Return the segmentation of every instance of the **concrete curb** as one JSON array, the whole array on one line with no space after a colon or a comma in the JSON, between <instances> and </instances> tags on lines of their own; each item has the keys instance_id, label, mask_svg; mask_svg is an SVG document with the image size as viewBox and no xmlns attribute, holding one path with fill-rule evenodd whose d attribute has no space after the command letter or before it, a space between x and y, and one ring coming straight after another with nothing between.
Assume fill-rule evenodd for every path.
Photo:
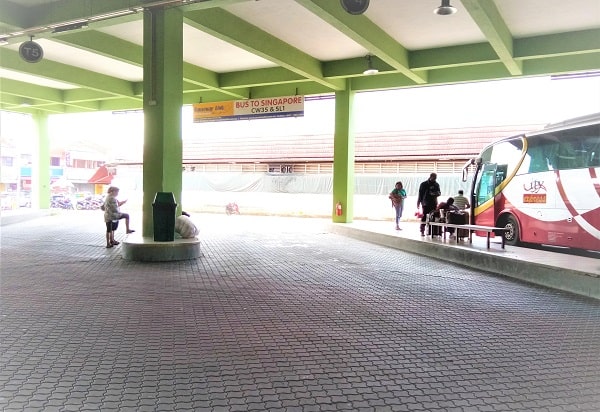
<instances>
[{"instance_id":1,"label":"concrete curb","mask_svg":"<svg viewBox=\"0 0 600 412\"><path fill-rule=\"evenodd\" d=\"M598 299L600 299L600 277L596 274L572 268L571 269L559 268L541 263L512 257L507 251L493 246L489 249L475 249L454 244L432 242L383 234L343 224L330 224L329 232L376 244L427 256L431 256L468 267L514 278L531 283ZM539 252L543 254L552 252Z\"/></svg>"}]
</instances>

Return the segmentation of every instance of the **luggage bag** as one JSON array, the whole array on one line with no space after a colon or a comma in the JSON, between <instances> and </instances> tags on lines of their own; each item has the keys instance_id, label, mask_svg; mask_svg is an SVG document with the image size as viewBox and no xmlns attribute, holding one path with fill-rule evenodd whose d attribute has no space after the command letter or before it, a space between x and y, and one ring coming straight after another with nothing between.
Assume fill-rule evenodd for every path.
<instances>
[{"instance_id":1,"label":"luggage bag","mask_svg":"<svg viewBox=\"0 0 600 412\"><path fill-rule=\"evenodd\" d=\"M466 224L466 221L467 215L463 213L449 213L447 214L448 218L448 223L452 224L463 225L461 224ZM458 229L457 228L456 233L457 238L466 238L470 235L469 234L468 230L464 229Z\"/></svg>"},{"instance_id":2,"label":"luggage bag","mask_svg":"<svg viewBox=\"0 0 600 412\"><path fill-rule=\"evenodd\" d=\"M433 237L434 236L442 236L442 232L443 228L439 226L429 225L428 224L429 231L429 235ZM435 211L429 213L427 220L431 222L443 222L443 219L439 217L439 212Z\"/></svg>"}]
</instances>

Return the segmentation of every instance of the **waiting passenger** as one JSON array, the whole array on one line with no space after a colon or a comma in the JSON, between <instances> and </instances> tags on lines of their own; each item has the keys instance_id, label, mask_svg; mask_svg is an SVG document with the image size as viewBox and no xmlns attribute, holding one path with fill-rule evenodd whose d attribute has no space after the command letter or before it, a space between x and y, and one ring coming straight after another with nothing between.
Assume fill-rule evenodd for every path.
<instances>
[{"instance_id":1,"label":"waiting passenger","mask_svg":"<svg viewBox=\"0 0 600 412\"><path fill-rule=\"evenodd\" d=\"M460 211L459 206L458 208L455 204L455 200L453 197L449 197L446 202L442 202L437 206L437 210L441 212L442 211L444 211L440 214L444 215L448 213L449 212L456 211Z\"/></svg>"},{"instance_id":2,"label":"waiting passenger","mask_svg":"<svg viewBox=\"0 0 600 412\"><path fill-rule=\"evenodd\" d=\"M451 221L450 214L456 214L460 213L460 209L454 204L456 200L452 197L449 197L446 202L442 202L437 206L437 210L442 218L445 218L447 223L457 223L459 222ZM446 231L451 234L450 238L454 238L454 228L446 228Z\"/></svg>"},{"instance_id":3,"label":"waiting passenger","mask_svg":"<svg viewBox=\"0 0 600 412\"><path fill-rule=\"evenodd\" d=\"M470 204L468 200L464 195L464 191L462 190L458 190L458 195L454 197L454 205L456 205L460 210L464 210L468 208L470 208Z\"/></svg>"},{"instance_id":4,"label":"waiting passenger","mask_svg":"<svg viewBox=\"0 0 600 412\"><path fill-rule=\"evenodd\" d=\"M397 181L394 188L389 195L389 200L390 198L392 202L392 206L395 210L395 219L396 227L395 225L396 230L401 230L399 225L403 212L404 204L404 200L407 196L406 190L404 189L401 181Z\"/></svg>"},{"instance_id":5,"label":"waiting passenger","mask_svg":"<svg viewBox=\"0 0 600 412\"><path fill-rule=\"evenodd\" d=\"M439 184L436 180L437 178L437 173L431 173L428 179L420 184L417 202L417 210L422 206L422 215L420 229L421 236L425 236L426 217L432 212L435 211L438 203L437 199L441 194L441 190Z\"/></svg>"}]
</instances>

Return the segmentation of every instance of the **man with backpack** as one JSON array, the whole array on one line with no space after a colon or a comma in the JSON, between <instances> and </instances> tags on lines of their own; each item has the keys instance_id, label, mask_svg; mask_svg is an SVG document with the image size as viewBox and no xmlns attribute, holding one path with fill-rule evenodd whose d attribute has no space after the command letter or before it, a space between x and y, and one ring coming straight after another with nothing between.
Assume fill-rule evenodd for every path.
<instances>
[{"instance_id":1,"label":"man with backpack","mask_svg":"<svg viewBox=\"0 0 600 412\"><path fill-rule=\"evenodd\" d=\"M432 212L436 210L438 203L437 199L441 194L440 187L436 180L438 175L435 173L431 173L428 179L420 184L417 204L417 208L422 207L423 214L421 218L420 232L421 236L425 236L425 229L427 216Z\"/></svg>"}]
</instances>

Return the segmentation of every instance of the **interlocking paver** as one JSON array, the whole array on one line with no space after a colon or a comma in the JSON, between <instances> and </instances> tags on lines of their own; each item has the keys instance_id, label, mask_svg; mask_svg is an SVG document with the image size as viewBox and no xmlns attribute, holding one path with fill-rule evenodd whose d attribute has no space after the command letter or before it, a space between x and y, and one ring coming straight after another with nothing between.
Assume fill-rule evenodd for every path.
<instances>
[{"instance_id":1,"label":"interlocking paver","mask_svg":"<svg viewBox=\"0 0 600 412\"><path fill-rule=\"evenodd\" d=\"M198 216L204 256L192 261L161 263L132 262L121 259L118 248L104 249L102 215L75 211L2 228L0 292L0 410L6 411L37 410L180 410L209 411L260 410L311 411L332 410L371 411L418 410L437 411L466 410L596 411L600 400L600 358L597 353L600 330L600 302L535 286L439 261L330 234L310 220L235 216Z\"/></svg>"}]
</instances>

